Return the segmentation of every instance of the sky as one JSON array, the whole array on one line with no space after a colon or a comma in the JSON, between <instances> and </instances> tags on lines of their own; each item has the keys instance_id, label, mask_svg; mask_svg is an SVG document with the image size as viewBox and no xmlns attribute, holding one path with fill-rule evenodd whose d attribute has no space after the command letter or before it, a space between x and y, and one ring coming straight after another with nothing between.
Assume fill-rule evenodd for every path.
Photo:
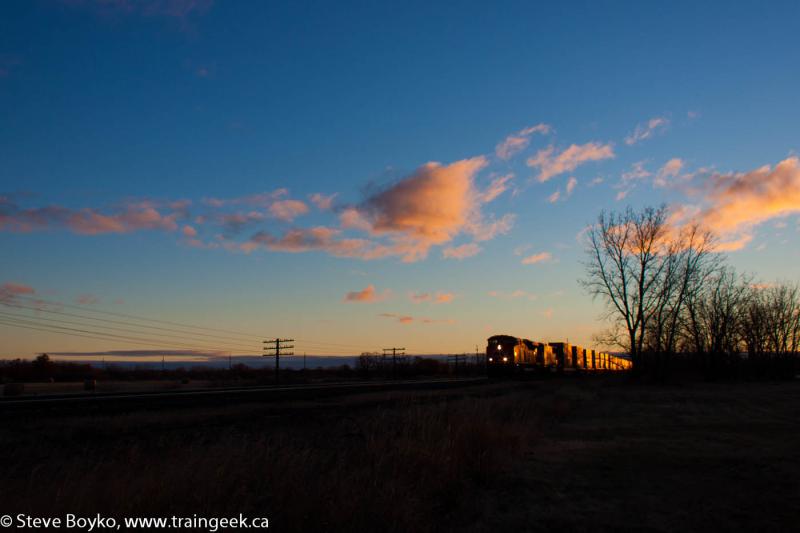
<instances>
[{"instance_id":1,"label":"sky","mask_svg":"<svg viewBox=\"0 0 800 533\"><path fill-rule=\"evenodd\" d=\"M798 2L404 2L233 2L218 0L11 0L0 4L0 299L18 307L0 306L0 357L29 357L40 352L80 354L162 349L158 346L107 335L137 316L182 328L163 349L210 350L216 353L260 353L262 338L295 338L295 353L339 354L403 347L410 353L475 352L491 334L505 333L544 341L564 340L592 347L592 335L603 329L602 302L592 300L580 287L585 257L581 236L601 211L667 204L673 221L699 220L716 233L731 265L766 281L800 279L800 130L800 45L797 40ZM103 337L51 326L88 330L77 314L124 322L95 322Z\"/></svg>"}]
</instances>

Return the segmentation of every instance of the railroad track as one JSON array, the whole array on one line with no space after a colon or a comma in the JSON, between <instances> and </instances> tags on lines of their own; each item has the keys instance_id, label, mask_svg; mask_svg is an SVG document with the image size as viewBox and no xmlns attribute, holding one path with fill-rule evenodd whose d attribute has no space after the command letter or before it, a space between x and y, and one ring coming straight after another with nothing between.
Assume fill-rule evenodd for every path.
<instances>
[{"instance_id":1,"label":"railroad track","mask_svg":"<svg viewBox=\"0 0 800 533\"><path fill-rule=\"evenodd\" d=\"M398 390L456 388L481 384L488 382L486 377L473 378L334 383L303 385L233 387L199 389L191 389L168 391L91 393L5 398L0 401L0 415L35 410L85 408L89 410L104 410L193 405L202 405L254 401L270 401L292 399L307 399L350 394Z\"/></svg>"}]
</instances>

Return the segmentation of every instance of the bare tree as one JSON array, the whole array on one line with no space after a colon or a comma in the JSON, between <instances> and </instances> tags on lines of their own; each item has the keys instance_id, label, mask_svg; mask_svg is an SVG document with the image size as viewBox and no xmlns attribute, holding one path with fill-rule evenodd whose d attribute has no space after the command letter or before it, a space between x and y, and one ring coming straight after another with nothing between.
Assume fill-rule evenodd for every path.
<instances>
[{"instance_id":1,"label":"bare tree","mask_svg":"<svg viewBox=\"0 0 800 533\"><path fill-rule=\"evenodd\" d=\"M633 363L634 370L641 368L645 336L649 321L659 302L661 283L667 263L664 259L669 255L664 245L668 230L666 222L666 206L658 208L646 208L640 212L635 212L630 207L622 213L601 213L596 224L589 229L587 250L587 279L582 282L589 293L604 300L608 308L608 316L613 322L611 337L618 339L619 346L629 352ZM624 332L624 336L616 335L619 331Z\"/></svg>"}]
</instances>

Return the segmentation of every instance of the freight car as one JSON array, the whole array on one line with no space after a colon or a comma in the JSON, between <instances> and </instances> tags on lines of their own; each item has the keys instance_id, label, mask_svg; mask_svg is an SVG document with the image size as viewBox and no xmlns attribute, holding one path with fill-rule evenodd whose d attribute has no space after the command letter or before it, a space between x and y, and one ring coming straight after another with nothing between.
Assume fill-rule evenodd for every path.
<instances>
[{"instance_id":1,"label":"freight car","mask_svg":"<svg viewBox=\"0 0 800 533\"><path fill-rule=\"evenodd\" d=\"M487 339L486 360L487 369L490 374L504 374L522 371L562 372L589 371L615 371L628 370L631 366L630 360L624 357L581 347L564 342L543 343L509 335L495 335Z\"/></svg>"}]
</instances>

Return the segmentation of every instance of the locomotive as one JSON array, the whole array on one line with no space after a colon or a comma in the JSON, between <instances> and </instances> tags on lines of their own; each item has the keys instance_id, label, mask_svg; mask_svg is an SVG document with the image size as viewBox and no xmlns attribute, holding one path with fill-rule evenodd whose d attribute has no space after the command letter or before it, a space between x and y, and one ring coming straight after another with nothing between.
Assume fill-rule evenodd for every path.
<instances>
[{"instance_id":1,"label":"locomotive","mask_svg":"<svg viewBox=\"0 0 800 533\"><path fill-rule=\"evenodd\" d=\"M517 371L569 372L580 371L621 371L631 368L631 362L628 358L562 342L543 343L508 335L496 335L488 338L486 352L486 364L490 373L511 373Z\"/></svg>"}]
</instances>

